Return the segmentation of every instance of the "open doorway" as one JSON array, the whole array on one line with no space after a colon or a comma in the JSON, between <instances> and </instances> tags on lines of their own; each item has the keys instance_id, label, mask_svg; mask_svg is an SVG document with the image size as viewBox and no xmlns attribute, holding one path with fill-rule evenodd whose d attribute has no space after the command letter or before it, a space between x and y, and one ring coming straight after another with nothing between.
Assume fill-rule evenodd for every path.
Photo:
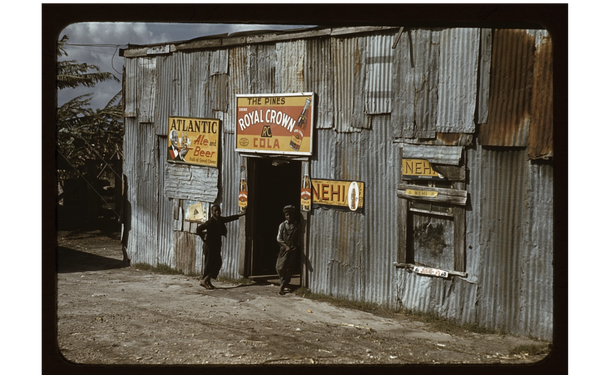
<instances>
[{"instance_id":1,"label":"open doorway","mask_svg":"<svg viewBox=\"0 0 600 375\"><path fill-rule=\"evenodd\" d=\"M251 242L249 258L250 262L250 277L267 279L276 278L275 266L279 248L276 240L279 224L284 221L283 207L291 204L297 208L296 215L297 220L301 219L299 208L301 179L301 162L277 159L257 158L249 158L248 165L250 173L249 190L249 204L253 208L247 213L251 216L249 229ZM300 276L300 257L298 255L294 274Z\"/></svg>"}]
</instances>

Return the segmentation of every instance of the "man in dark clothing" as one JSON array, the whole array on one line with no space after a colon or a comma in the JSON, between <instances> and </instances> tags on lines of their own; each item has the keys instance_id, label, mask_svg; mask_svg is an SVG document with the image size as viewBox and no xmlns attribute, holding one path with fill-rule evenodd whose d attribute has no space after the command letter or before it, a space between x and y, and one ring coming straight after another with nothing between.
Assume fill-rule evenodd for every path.
<instances>
[{"instance_id":1,"label":"man in dark clothing","mask_svg":"<svg viewBox=\"0 0 600 375\"><path fill-rule=\"evenodd\" d=\"M204 263L202 279L200 285L208 289L215 289L211 282L211 278L216 279L221 268L222 264L221 248L222 244L221 236L226 236L227 232L226 223L239 219L245 213L222 217L220 207L216 205L211 208L211 217L204 223L198 226L196 233L201 236L204 242L203 247Z\"/></svg>"},{"instance_id":2,"label":"man in dark clothing","mask_svg":"<svg viewBox=\"0 0 600 375\"><path fill-rule=\"evenodd\" d=\"M283 211L286 220L280 224L277 237L277 242L281 245L276 264L276 270L280 280L280 287L279 294L284 295L291 279L292 270L299 246L299 238L298 223L294 220L295 210L295 206L289 205L284 207Z\"/></svg>"}]
</instances>

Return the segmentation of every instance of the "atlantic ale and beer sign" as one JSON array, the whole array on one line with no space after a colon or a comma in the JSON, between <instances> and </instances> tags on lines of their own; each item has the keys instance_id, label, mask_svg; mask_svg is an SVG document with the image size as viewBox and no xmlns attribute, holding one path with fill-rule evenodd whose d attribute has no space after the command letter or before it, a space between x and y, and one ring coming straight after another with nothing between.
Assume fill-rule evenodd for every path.
<instances>
[{"instance_id":1,"label":"atlantic ale and beer sign","mask_svg":"<svg viewBox=\"0 0 600 375\"><path fill-rule=\"evenodd\" d=\"M300 93L298 94L245 95L236 95L236 151L244 152L278 154L307 155L312 155L313 112L314 98L313 93Z\"/></svg>"},{"instance_id":2,"label":"atlantic ale and beer sign","mask_svg":"<svg viewBox=\"0 0 600 375\"><path fill-rule=\"evenodd\" d=\"M168 117L168 135L167 162L206 166L213 167L218 167L220 120L214 119L183 117Z\"/></svg>"}]
</instances>

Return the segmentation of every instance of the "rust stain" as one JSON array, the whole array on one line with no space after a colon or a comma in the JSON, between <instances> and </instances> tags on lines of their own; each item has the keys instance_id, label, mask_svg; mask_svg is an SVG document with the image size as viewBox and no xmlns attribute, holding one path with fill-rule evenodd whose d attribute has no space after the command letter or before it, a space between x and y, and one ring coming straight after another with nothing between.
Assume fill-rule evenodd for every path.
<instances>
[{"instance_id":1,"label":"rust stain","mask_svg":"<svg viewBox=\"0 0 600 375\"><path fill-rule=\"evenodd\" d=\"M539 45L536 51L534 71L532 102L532 112L529 137L528 157L532 159L548 159L553 156L553 62L552 55L553 51L552 44L550 37L545 37Z\"/></svg>"},{"instance_id":2,"label":"rust stain","mask_svg":"<svg viewBox=\"0 0 600 375\"><path fill-rule=\"evenodd\" d=\"M510 147L527 146L529 131L529 121L523 121L530 118L533 76L533 66L535 55L535 38L524 30L514 30L495 30L493 37L491 80L488 123L480 125L480 140L482 145L489 146L506 146Z\"/></svg>"}]
</instances>

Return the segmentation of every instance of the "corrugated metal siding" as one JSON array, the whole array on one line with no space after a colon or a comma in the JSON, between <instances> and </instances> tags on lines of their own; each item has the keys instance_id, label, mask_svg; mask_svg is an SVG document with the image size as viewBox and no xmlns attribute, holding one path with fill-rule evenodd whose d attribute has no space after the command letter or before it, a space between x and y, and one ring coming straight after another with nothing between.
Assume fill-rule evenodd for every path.
<instances>
[{"instance_id":1,"label":"corrugated metal siding","mask_svg":"<svg viewBox=\"0 0 600 375\"><path fill-rule=\"evenodd\" d=\"M527 162L526 150L487 150L480 146L475 150L468 150L468 157L472 181L469 188L472 211L467 211L467 247L472 246L467 252L467 270L470 280L479 284L477 315L477 323L486 327L547 339L552 339L552 286L553 272L552 268L553 184L552 167L548 165L538 165Z\"/></svg>"},{"instance_id":2,"label":"corrugated metal siding","mask_svg":"<svg viewBox=\"0 0 600 375\"><path fill-rule=\"evenodd\" d=\"M398 200L395 193L397 181L400 177L400 157L398 145L392 142L393 134L389 115L373 116L372 131L360 133L363 139L364 157L361 161L361 175L365 185L365 206L364 223L362 229L364 248L363 266L365 270L363 300L390 308L398 308L393 288L395 276L391 262L395 259L398 246L397 228L398 224Z\"/></svg>"},{"instance_id":3,"label":"corrugated metal siding","mask_svg":"<svg viewBox=\"0 0 600 375\"><path fill-rule=\"evenodd\" d=\"M305 69L306 43L305 39L280 43L276 45L278 67L277 65L277 92L284 93L296 93L305 91Z\"/></svg>"},{"instance_id":4,"label":"corrugated metal siding","mask_svg":"<svg viewBox=\"0 0 600 375\"><path fill-rule=\"evenodd\" d=\"M382 114L391 112L392 92L392 77L393 51L392 47L394 39L394 35L376 35L366 37L365 59L366 79L364 87L366 91L366 104L365 109L367 114Z\"/></svg>"},{"instance_id":5,"label":"corrugated metal siding","mask_svg":"<svg viewBox=\"0 0 600 375\"><path fill-rule=\"evenodd\" d=\"M492 54L491 80L488 122L480 126L480 141L482 145L491 146L502 146L523 147L527 146L531 116L531 99L533 75L533 66L535 51L535 37L526 30L494 30Z\"/></svg>"},{"instance_id":6,"label":"corrugated metal siding","mask_svg":"<svg viewBox=\"0 0 600 375\"><path fill-rule=\"evenodd\" d=\"M410 74L414 75L413 83L414 97L414 116L415 130L414 137L419 138L435 138L439 101L438 97L439 85L440 45L440 31L419 29L410 32L413 39L412 52L414 57L413 68Z\"/></svg>"},{"instance_id":7,"label":"corrugated metal siding","mask_svg":"<svg viewBox=\"0 0 600 375\"><path fill-rule=\"evenodd\" d=\"M461 323L476 323L484 327L551 340L553 331L553 310L552 299L553 287L552 248L553 202L552 166L528 163L526 150L487 150L478 145L477 149L468 149L467 159L471 177L468 187L471 210L467 210L467 230L466 237L467 255L466 270L468 277L447 280L420 276L403 269L398 270L398 298L402 306L409 309L432 312Z\"/></svg>"},{"instance_id":8,"label":"corrugated metal siding","mask_svg":"<svg viewBox=\"0 0 600 375\"><path fill-rule=\"evenodd\" d=\"M363 90L356 90L356 85L358 82L361 86L365 82L359 78L364 77L364 67L361 56L364 49L364 38L355 38L332 39L332 55L334 67L333 71L334 79L334 105L336 116L334 120L334 128L339 132L359 132L360 124L364 124L366 116L364 112L364 100L360 100L364 94ZM356 127L352 126L357 123Z\"/></svg>"},{"instance_id":9,"label":"corrugated metal siding","mask_svg":"<svg viewBox=\"0 0 600 375\"><path fill-rule=\"evenodd\" d=\"M481 29L480 48L480 57L478 74L479 76L478 104L477 109L477 116L476 123L479 124L486 123L488 118L488 110L490 90L490 76L491 66L492 44L492 29Z\"/></svg>"},{"instance_id":10,"label":"corrugated metal siding","mask_svg":"<svg viewBox=\"0 0 600 375\"><path fill-rule=\"evenodd\" d=\"M524 241L520 253L521 286L520 295L519 327L518 332L535 337L543 337L550 340L553 332L553 234L552 230L554 217L553 200L554 195L553 184L553 168L549 165L530 163L528 170L529 179L526 189L526 208L523 226L527 229L523 237Z\"/></svg>"},{"instance_id":11,"label":"corrugated metal siding","mask_svg":"<svg viewBox=\"0 0 600 375\"><path fill-rule=\"evenodd\" d=\"M159 262L158 255L157 231L158 193L159 189L157 175L157 159L153 124L140 123L134 119L125 118L125 125L127 130L124 135L124 151L123 174L127 179L128 187L126 195L128 204L130 208L130 219L127 248L129 257L133 264L144 263L155 265ZM136 85L131 80L128 85Z\"/></svg>"},{"instance_id":12,"label":"corrugated metal siding","mask_svg":"<svg viewBox=\"0 0 600 375\"><path fill-rule=\"evenodd\" d=\"M425 144L471 144L470 122L485 120L486 56L490 49L485 29L479 43L477 30L445 30L447 40L440 40L440 30L417 29L403 32L395 49L386 50L393 36L388 29L379 35L332 37L215 48L153 56L155 67L144 57L126 58L124 165L123 170L131 185L127 195L132 207L129 249L133 263L161 263L201 272L201 243L192 234L194 227L174 219L174 212L181 217L182 200L170 198L165 192L169 177L164 156L167 130L166 119L169 115L223 118L222 147L218 195L213 200L222 205L224 216L236 213L240 157L235 151L235 94L274 93L297 91L316 92L317 134L313 141L314 154L310 159L311 178L365 181L365 213L359 214L320 208L313 210L309 217L308 284L313 292L436 313L455 320L550 339L552 332L552 222L542 220L552 215L552 165L529 164L525 148L516 150L484 149L480 146L466 148L469 200L466 230L466 278L441 279L419 276L407 270L393 268L398 244L398 204L395 187L400 177L399 144L392 141L399 136L418 149ZM490 68L516 69L498 57L505 47L532 40L537 35L539 48L535 61L541 84L544 73L552 70L542 63L551 58L541 33L514 31L496 31L494 55ZM498 113L499 98L511 98L513 107L522 112L523 95L506 94L503 90L522 90L522 79L513 85L497 82L503 71L491 73L490 100L487 139L516 139L508 145L518 146L522 136L498 137L489 125L509 117ZM228 224L229 236L224 240L222 276L239 277L239 220ZM436 118L452 118L450 134L435 135ZM144 109L145 124L140 123L141 104L150 92L156 101ZM447 101L438 103L437 96L459 98L457 110ZM510 62L530 64L526 52L518 50L511 55L527 57ZM141 79L154 69L157 74L153 82L141 84ZM480 93L472 92L473 75L480 78ZM384 100L389 81L392 92L391 103ZM456 62L459 56L467 56L466 69ZM475 114L471 100L479 94L479 106ZM452 81L454 73L466 82ZM481 54L468 49L476 45ZM521 78L526 67L515 74ZM438 71L443 84L438 88ZM456 164L454 152L449 164ZM535 142L548 143L538 137Z\"/></svg>"},{"instance_id":13,"label":"corrugated metal siding","mask_svg":"<svg viewBox=\"0 0 600 375\"><path fill-rule=\"evenodd\" d=\"M306 51L307 55L306 62L306 91L315 93L315 101L314 108L317 108L315 115L316 122L315 129L329 129L333 127L335 115L333 101L333 68L331 48L331 40L323 38L307 40Z\"/></svg>"},{"instance_id":14,"label":"corrugated metal siding","mask_svg":"<svg viewBox=\"0 0 600 375\"><path fill-rule=\"evenodd\" d=\"M415 77L413 73L414 65L412 41L414 39L412 31L406 31L401 34L393 56L394 60L392 76L394 91L392 108L391 113L391 123L394 130L394 137L415 138L415 98L414 83Z\"/></svg>"},{"instance_id":15,"label":"corrugated metal siding","mask_svg":"<svg viewBox=\"0 0 600 375\"><path fill-rule=\"evenodd\" d=\"M482 174L481 198L473 204L480 204L481 233L484 237L481 241L482 261L480 274L481 280L481 289L478 315L483 323L494 328L510 328L516 323L519 310L520 273L519 266L520 250L523 239L523 217L525 186L527 182L526 168L523 167L527 161L525 152L521 150L499 151L481 150L481 157L486 168L478 171Z\"/></svg>"},{"instance_id":16,"label":"corrugated metal siding","mask_svg":"<svg viewBox=\"0 0 600 375\"><path fill-rule=\"evenodd\" d=\"M241 74L247 74L249 77L248 86L244 88L242 85L239 89L245 89L238 94L245 94L266 93L268 94L277 92L278 72L277 67L279 63L277 60L277 52L276 45L269 44L267 45L247 46L248 57L243 57L239 54L236 54L236 58L241 60L236 64L240 64L238 70L242 68L241 63L245 63L244 70L238 71Z\"/></svg>"},{"instance_id":17,"label":"corrugated metal siding","mask_svg":"<svg viewBox=\"0 0 600 375\"><path fill-rule=\"evenodd\" d=\"M473 133L475 129L475 112L477 100L477 86L480 38L480 30L475 28L462 28L458 29L445 29L440 32L439 86L439 101L437 125L437 131L455 133Z\"/></svg>"},{"instance_id":18,"label":"corrugated metal siding","mask_svg":"<svg viewBox=\"0 0 600 375\"><path fill-rule=\"evenodd\" d=\"M235 135L228 134L223 137L222 145L224 150L228 150L228 152L223 152L223 159L221 164L222 178L222 194L220 198L222 213L225 216L233 215L238 213L238 186L240 179L240 166L241 158L235 151ZM236 220L227 224L228 233L226 238L224 238L222 248L223 264L222 269L220 274L234 279L240 277L238 272L239 266L238 262L239 258L239 230L240 221Z\"/></svg>"},{"instance_id":19,"label":"corrugated metal siding","mask_svg":"<svg viewBox=\"0 0 600 375\"><path fill-rule=\"evenodd\" d=\"M311 270L308 275L310 288L315 292L355 300L364 300L380 304L393 308L397 307L391 286L393 282L392 262L397 248L396 224L397 220L397 198L395 194L395 184L399 177L399 155L398 148L393 142L389 116L375 116L373 120L373 130L359 134L349 133L341 134L330 130L320 132L317 147L320 151L317 157L311 161L311 177L316 178L366 181L365 190L365 214L344 212L328 209L314 209L310 217L309 262Z\"/></svg>"},{"instance_id":20,"label":"corrugated metal siding","mask_svg":"<svg viewBox=\"0 0 600 375\"><path fill-rule=\"evenodd\" d=\"M530 130L528 142L528 154L531 159L547 159L553 156L553 85L552 42L547 31L539 30L536 36L536 51L534 67L531 118Z\"/></svg>"}]
</instances>

